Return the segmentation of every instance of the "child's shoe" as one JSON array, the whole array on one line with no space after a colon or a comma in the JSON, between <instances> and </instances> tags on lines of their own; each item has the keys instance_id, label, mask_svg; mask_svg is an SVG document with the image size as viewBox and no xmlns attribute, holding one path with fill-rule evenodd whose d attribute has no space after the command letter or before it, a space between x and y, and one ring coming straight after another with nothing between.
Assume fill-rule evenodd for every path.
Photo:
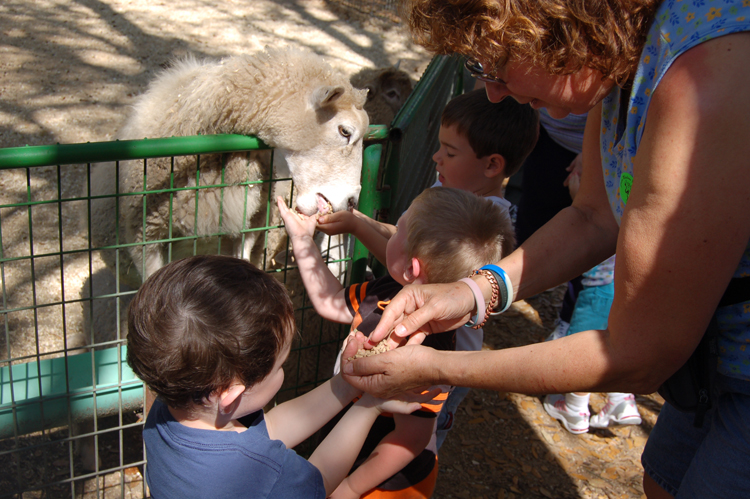
<instances>
[{"instance_id":1,"label":"child's shoe","mask_svg":"<svg viewBox=\"0 0 750 499\"><path fill-rule=\"evenodd\" d=\"M567 406L564 394L555 394L551 395L547 395L544 400L543 406L546 412L552 417L560 421L567 430L574 434L580 434L588 432L589 428L589 420L590 414L588 411L584 412L575 412L569 409Z\"/></svg>"},{"instance_id":2,"label":"child's shoe","mask_svg":"<svg viewBox=\"0 0 750 499\"><path fill-rule=\"evenodd\" d=\"M606 428L611 422L624 425L640 425L642 421L635 400L634 396L631 394L619 403L613 403L608 400L600 412L590 418L590 426L596 428Z\"/></svg>"}]
</instances>

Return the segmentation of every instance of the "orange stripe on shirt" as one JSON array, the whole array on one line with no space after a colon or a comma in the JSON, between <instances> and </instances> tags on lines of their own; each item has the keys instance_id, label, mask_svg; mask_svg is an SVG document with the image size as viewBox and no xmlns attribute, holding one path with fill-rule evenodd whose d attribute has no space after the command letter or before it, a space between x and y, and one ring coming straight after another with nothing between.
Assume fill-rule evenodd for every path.
<instances>
[{"instance_id":1,"label":"orange stripe on shirt","mask_svg":"<svg viewBox=\"0 0 750 499\"><path fill-rule=\"evenodd\" d=\"M449 392L442 392L429 402L422 403L421 406L420 411L436 413L439 413L448 396Z\"/></svg>"}]
</instances>

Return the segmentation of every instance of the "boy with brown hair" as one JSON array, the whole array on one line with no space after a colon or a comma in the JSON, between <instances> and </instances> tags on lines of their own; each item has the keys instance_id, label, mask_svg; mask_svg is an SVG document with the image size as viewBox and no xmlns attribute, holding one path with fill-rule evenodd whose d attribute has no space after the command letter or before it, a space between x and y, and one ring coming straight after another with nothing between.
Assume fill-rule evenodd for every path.
<instances>
[{"instance_id":1,"label":"boy with brown hair","mask_svg":"<svg viewBox=\"0 0 750 499\"><path fill-rule=\"evenodd\" d=\"M508 215L492 202L459 189L437 187L428 189L421 193L399 219L393 235L387 241L385 251L389 275L367 282L344 288L326 266L312 238L317 225L315 217L303 217L291 212L280 197L278 203L308 295L317 312L326 319L342 323L351 323L352 333L358 331L368 335L379 321L382 311L390 299L406 284L451 282L467 276L472 269L477 268L512 249L514 244L513 227ZM435 420L448 393L444 393L412 415L395 415L391 418L379 418L360 456L358 467L344 480L331 497L335 499L383 496L431 497L437 476L436 451L434 435ZM423 344L437 349L454 350L456 334L450 332L428 335Z\"/></svg>"},{"instance_id":2,"label":"boy with brown hair","mask_svg":"<svg viewBox=\"0 0 750 499\"><path fill-rule=\"evenodd\" d=\"M244 260L207 254L175 261L158 270L144 282L128 308L128 363L136 374L158 397L148 415L143 434L147 455L146 480L154 497L204 498L208 497L325 498L337 487L352 465L372 423L383 410L408 413L419 408L419 404L379 400L364 394L307 460L290 450L317 431L360 393L337 376L304 395L281 404L264 414L263 409L274 397L284 382L283 364L289 354L295 331L292 305L282 284Z\"/></svg>"}]
</instances>

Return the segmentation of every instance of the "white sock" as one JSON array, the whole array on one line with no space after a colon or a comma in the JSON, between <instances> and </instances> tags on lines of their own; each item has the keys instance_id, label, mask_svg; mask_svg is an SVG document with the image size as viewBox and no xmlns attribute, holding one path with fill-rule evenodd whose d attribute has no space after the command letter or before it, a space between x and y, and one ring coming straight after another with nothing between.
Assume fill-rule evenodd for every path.
<instances>
[{"instance_id":1,"label":"white sock","mask_svg":"<svg viewBox=\"0 0 750 499\"><path fill-rule=\"evenodd\" d=\"M613 406L617 406L618 404L622 402L628 397L632 396L632 393L610 392L607 395L607 399L609 403Z\"/></svg>"},{"instance_id":2,"label":"white sock","mask_svg":"<svg viewBox=\"0 0 750 499\"><path fill-rule=\"evenodd\" d=\"M573 412L578 413L585 412L585 413L589 412L588 406L589 402L590 394L580 395L573 393L566 393L565 398L566 406Z\"/></svg>"}]
</instances>

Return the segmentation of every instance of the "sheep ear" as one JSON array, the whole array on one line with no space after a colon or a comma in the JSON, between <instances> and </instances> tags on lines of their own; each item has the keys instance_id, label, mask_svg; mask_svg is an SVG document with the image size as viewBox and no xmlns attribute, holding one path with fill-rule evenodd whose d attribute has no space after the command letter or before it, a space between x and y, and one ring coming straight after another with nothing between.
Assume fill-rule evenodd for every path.
<instances>
[{"instance_id":1,"label":"sheep ear","mask_svg":"<svg viewBox=\"0 0 750 499\"><path fill-rule=\"evenodd\" d=\"M311 97L311 103L314 109L320 109L330 105L343 95L345 90L343 86L321 86L314 90Z\"/></svg>"}]
</instances>

